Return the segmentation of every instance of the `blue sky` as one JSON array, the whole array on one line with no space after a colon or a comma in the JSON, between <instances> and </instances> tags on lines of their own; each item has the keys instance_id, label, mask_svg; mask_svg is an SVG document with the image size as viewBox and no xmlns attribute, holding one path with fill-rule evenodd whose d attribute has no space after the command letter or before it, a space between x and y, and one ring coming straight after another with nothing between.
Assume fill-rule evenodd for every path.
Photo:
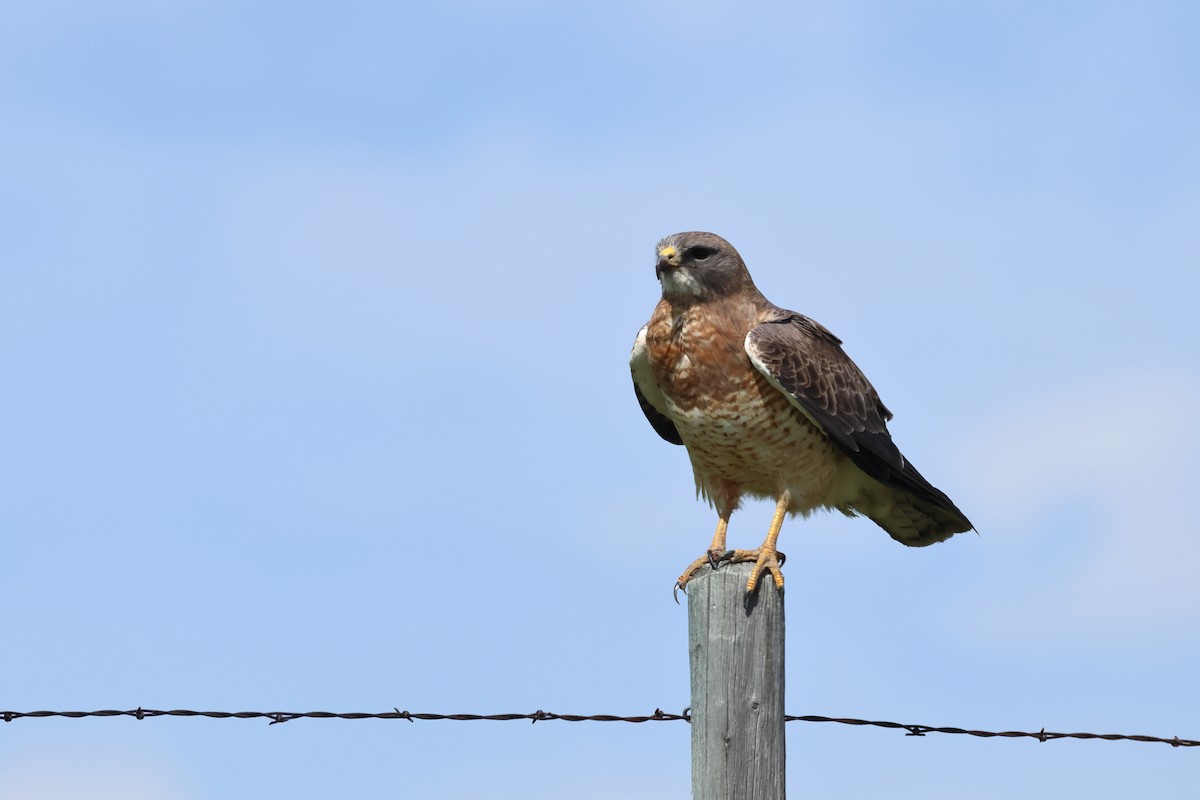
<instances>
[{"instance_id":1,"label":"blue sky","mask_svg":"<svg viewBox=\"0 0 1200 800\"><path fill-rule=\"evenodd\" d=\"M868 522L826 516L787 523L788 711L996 729L1078 730L1200 737L1199 541L1190 509L1200 468L1200 370L1194 321L1200 259L1200 16L1189 3L732 3L716 2L351 4L56 0L0 11L0 337L0 526L4 568L0 706L8 709L191 708L222 710L641 713L687 706L686 612L671 601L671 581L709 541L715 517L695 496L685 453L660 441L636 409L625 359L656 299L652 245L674 230L712 229L737 245L766 296L832 328L896 414L891 431L906 454L971 517L980 531L925 550L904 550ZM0 798L461 797L688 797L688 731L684 726L297 721L21 720L0 727ZM788 786L795 796L1157 796L1195 785L1192 752L1144 744L976 740L791 723ZM730 544L757 545L771 508L754 504L733 517Z\"/></svg>"}]
</instances>

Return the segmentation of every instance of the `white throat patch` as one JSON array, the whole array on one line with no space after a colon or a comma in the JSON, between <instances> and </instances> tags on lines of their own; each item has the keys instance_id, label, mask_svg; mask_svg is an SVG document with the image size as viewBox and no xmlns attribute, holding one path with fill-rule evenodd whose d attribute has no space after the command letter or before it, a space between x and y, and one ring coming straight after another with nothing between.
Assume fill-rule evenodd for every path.
<instances>
[{"instance_id":1,"label":"white throat patch","mask_svg":"<svg viewBox=\"0 0 1200 800\"><path fill-rule=\"evenodd\" d=\"M684 268L664 271L661 276L661 283L665 296L679 296L684 295L701 296L703 288L690 269Z\"/></svg>"}]
</instances>

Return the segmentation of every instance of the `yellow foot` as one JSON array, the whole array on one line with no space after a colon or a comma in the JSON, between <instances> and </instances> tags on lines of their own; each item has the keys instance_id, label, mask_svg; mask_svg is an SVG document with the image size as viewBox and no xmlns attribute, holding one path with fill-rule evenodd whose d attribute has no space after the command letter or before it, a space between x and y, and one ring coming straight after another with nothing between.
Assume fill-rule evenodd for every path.
<instances>
[{"instance_id":1,"label":"yellow foot","mask_svg":"<svg viewBox=\"0 0 1200 800\"><path fill-rule=\"evenodd\" d=\"M709 550L690 564L677 581L674 590L676 602L678 602L677 592L682 589L686 594L686 585L702 567L709 566L715 571L721 563L756 562L747 585L747 592L753 592L764 570L771 574L778 588L783 588L783 578L780 568L786 561L786 555L773 549L765 550L761 547L754 550L731 550L723 551Z\"/></svg>"},{"instance_id":2,"label":"yellow foot","mask_svg":"<svg viewBox=\"0 0 1200 800\"><path fill-rule=\"evenodd\" d=\"M735 550L727 552L722 556L721 561L738 562L754 562L754 566L747 584L747 593L752 592L756 589L758 582L764 571L771 575L778 589L782 589L784 584L783 576L780 568L786 559L785 555L771 547L762 547L752 550Z\"/></svg>"},{"instance_id":3,"label":"yellow foot","mask_svg":"<svg viewBox=\"0 0 1200 800\"><path fill-rule=\"evenodd\" d=\"M709 550L690 564L676 582L673 593L678 604L677 592L682 589L686 595L686 585L703 566L711 566L714 570L718 568L719 564L731 551Z\"/></svg>"}]
</instances>

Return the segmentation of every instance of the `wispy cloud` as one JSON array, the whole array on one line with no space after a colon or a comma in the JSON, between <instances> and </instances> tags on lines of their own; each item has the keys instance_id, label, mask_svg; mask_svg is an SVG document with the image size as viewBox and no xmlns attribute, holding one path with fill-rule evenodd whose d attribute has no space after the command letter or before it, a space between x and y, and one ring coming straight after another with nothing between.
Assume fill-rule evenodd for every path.
<instances>
[{"instance_id":1,"label":"wispy cloud","mask_svg":"<svg viewBox=\"0 0 1200 800\"><path fill-rule=\"evenodd\" d=\"M987 537L997 559L989 575L976 589L992 596L1018 577L1020 585L1037 588L1023 595L1030 599L990 605L994 613L988 630L1005 638L1076 632L1086 635L1158 629L1200 616L1200 582L1195 580L1195 565L1200 562L1200 544L1193 512L1196 479L1200 472L1200 425L1194 411L1200 400L1200 379L1185 371L1163 368L1123 371L1057 392L1031 397L968 444L963 453L979 480L978 499L995 531Z\"/></svg>"},{"instance_id":2,"label":"wispy cloud","mask_svg":"<svg viewBox=\"0 0 1200 800\"><path fill-rule=\"evenodd\" d=\"M53 762L29 760L6 772L4 796L32 800L66 800L83 797L93 800L183 800L193 795L181 786L177 776L171 774L160 760L140 761L123 757L116 753L109 753L103 763L80 752L72 752Z\"/></svg>"}]
</instances>

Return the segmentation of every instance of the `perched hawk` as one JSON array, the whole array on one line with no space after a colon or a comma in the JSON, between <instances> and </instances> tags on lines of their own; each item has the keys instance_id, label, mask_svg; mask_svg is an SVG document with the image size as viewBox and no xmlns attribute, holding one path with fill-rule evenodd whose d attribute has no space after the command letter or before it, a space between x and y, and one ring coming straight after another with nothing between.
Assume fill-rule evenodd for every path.
<instances>
[{"instance_id":1,"label":"perched hawk","mask_svg":"<svg viewBox=\"0 0 1200 800\"><path fill-rule=\"evenodd\" d=\"M903 545L925 546L973 528L971 523L946 495L930 484L900 453L884 424L892 417L867 379L840 347L841 341L813 319L773 305L756 288L739 253L726 241L713 233L691 232L670 235L658 244L656 270L663 294L648 323L638 332L630 360L636 397L654 430L667 441L688 448L698 492L716 508L719 520L710 548L680 576L677 586L682 588L702 566L726 560L756 562L746 590L753 591L764 570L782 587L777 539L785 515L806 515L821 507L870 518ZM728 518L746 496L775 499L776 510L765 540L759 549L725 551Z\"/></svg>"}]
</instances>

